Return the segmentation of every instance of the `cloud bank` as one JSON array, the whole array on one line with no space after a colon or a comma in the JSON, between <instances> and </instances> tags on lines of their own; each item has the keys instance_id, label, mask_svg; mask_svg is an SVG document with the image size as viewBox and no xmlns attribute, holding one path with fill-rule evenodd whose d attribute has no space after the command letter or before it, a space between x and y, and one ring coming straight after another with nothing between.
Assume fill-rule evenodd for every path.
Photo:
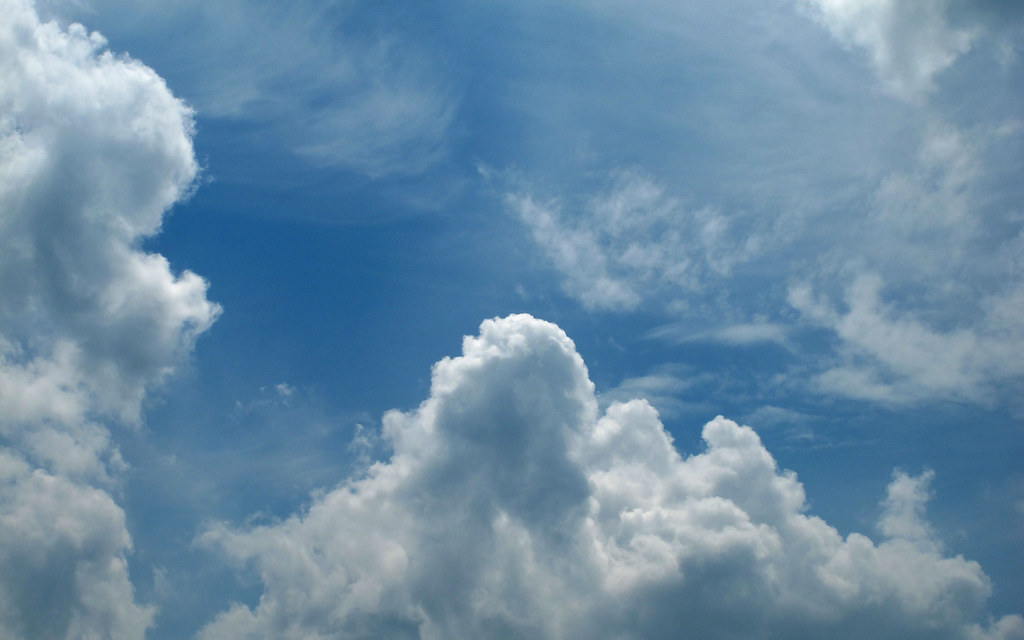
<instances>
[{"instance_id":1,"label":"cloud bank","mask_svg":"<svg viewBox=\"0 0 1024 640\"><path fill-rule=\"evenodd\" d=\"M989 619L984 609L991 587L979 564L946 553L923 517L931 475L895 474L882 508L878 542L856 532L845 537L808 511L803 489L793 472L780 470L753 430L719 416L703 427L706 451L683 457L646 401L615 402L601 414L586 367L570 339L557 327L524 314L483 322L479 336L464 338L462 356L442 360L434 366L430 396L415 411L386 413L382 433L393 448L392 457L333 490L316 496L307 510L284 521L240 528L219 524L200 539L254 570L264 588L257 604L235 604L203 629L200 638L578 638L919 638L1024 638L1024 618Z\"/></svg>"},{"instance_id":2,"label":"cloud bank","mask_svg":"<svg viewBox=\"0 0 1024 640\"><path fill-rule=\"evenodd\" d=\"M31 1L0 0L0 37L0 499L0 635L6 638L142 638L154 615L153 608L135 603L126 560L132 545L123 514L111 495L125 466L103 422L139 423L145 393L162 383L220 312L206 297L206 282L193 273L174 274L165 257L140 250L142 240L158 232L166 209L189 193L197 168L191 141L193 116L152 70L129 58L104 51L104 39L76 24L63 30L54 23L41 23Z\"/></svg>"}]
</instances>

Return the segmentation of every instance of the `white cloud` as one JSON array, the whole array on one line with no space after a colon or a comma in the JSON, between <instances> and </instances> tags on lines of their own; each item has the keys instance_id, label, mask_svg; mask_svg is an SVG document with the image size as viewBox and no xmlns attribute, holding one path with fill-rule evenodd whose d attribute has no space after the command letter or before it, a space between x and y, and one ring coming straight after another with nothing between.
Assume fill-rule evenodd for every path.
<instances>
[{"instance_id":1,"label":"white cloud","mask_svg":"<svg viewBox=\"0 0 1024 640\"><path fill-rule=\"evenodd\" d=\"M1006 355L1024 350L1024 333L1019 314L1004 313L1010 309L1024 310L1024 293L1019 289L1006 294L993 295L983 303L980 320L970 326L939 330L924 323L911 313L903 313L882 301L883 282L876 274L858 274L844 295L845 311L838 310L829 302L816 298L809 287L802 285L791 288L790 303L810 321L832 329L842 341L838 364L817 375L815 382L822 390L843 395L890 402L904 402L939 396L961 400L989 402L1001 382L1024 376L1024 366L1019 359Z\"/></svg>"},{"instance_id":2,"label":"white cloud","mask_svg":"<svg viewBox=\"0 0 1024 640\"><path fill-rule=\"evenodd\" d=\"M134 604L126 557L131 548L131 540L125 527L125 515L107 493L31 467L21 458L6 450L0 450L0 635L11 639L60 638L96 638L141 639L152 622L154 609Z\"/></svg>"},{"instance_id":3,"label":"white cloud","mask_svg":"<svg viewBox=\"0 0 1024 640\"><path fill-rule=\"evenodd\" d=\"M71 410L72 390L89 394L91 404L124 420L137 420L141 400L148 385L158 384L216 316L219 309L205 298L206 283L190 271L175 276L163 256L138 251L139 242L158 231L165 211L189 191L197 168L191 145L191 111L172 96L161 79L143 64L102 51L103 38L74 24L64 33L54 23L38 24L30 3L8 0L3 4L8 18L0 37L0 109L1 117L0 204L5 214L0 221L0 294L5 302L0 318L7 366L50 376L72 376L58 384L66 410ZM39 358L61 360L59 369L48 368Z\"/></svg>"},{"instance_id":4,"label":"white cloud","mask_svg":"<svg viewBox=\"0 0 1024 640\"><path fill-rule=\"evenodd\" d=\"M342 167L374 177L420 173L445 156L448 131L455 116L457 102L431 50L401 37L393 24L360 24L369 14L356 2L332 3L285 3L221 0L214 2L183 0L172 3L139 3L120 0L89 0L97 19L127 38L148 38L152 54L169 62L169 70L183 73L175 84L197 108L202 117L232 119L257 124L260 137L277 141L313 165ZM156 43L173 42L168 50Z\"/></svg>"},{"instance_id":5,"label":"white cloud","mask_svg":"<svg viewBox=\"0 0 1024 640\"><path fill-rule=\"evenodd\" d=\"M667 340L679 343L694 342L716 342L728 345L739 346L744 346L767 343L774 343L784 346L788 346L787 328L780 324L761 321L728 325L711 330L703 331L695 331L685 323L674 323L655 328L648 333L648 337Z\"/></svg>"},{"instance_id":6,"label":"white cloud","mask_svg":"<svg viewBox=\"0 0 1024 640\"><path fill-rule=\"evenodd\" d=\"M800 0L842 45L864 49L888 90L899 97L914 100L933 88L935 77L950 66L962 55L969 51L977 33L975 29L951 24L948 17L949 1L943 0Z\"/></svg>"},{"instance_id":7,"label":"white cloud","mask_svg":"<svg viewBox=\"0 0 1024 640\"><path fill-rule=\"evenodd\" d=\"M686 375L686 371L679 367L666 367L646 375L627 378L615 387L601 392L598 398L601 406L606 407L614 403L626 401L642 397L657 409L662 418L671 418L680 415L684 409L693 405L679 398L686 393L692 397L695 386L704 385L714 381L713 376L706 374L700 375L694 374Z\"/></svg>"},{"instance_id":8,"label":"white cloud","mask_svg":"<svg viewBox=\"0 0 1024 640\"><path fill-rule=\"evenodd\" d=\"M1018 212L981 190L986 169L981 157L986 145L1000 137L1017 135L1012 128L967 133L934 121L925 127L914 163L907 170L891 172L880 181L865 210L863 222L840 238L815 270L793 277L787 300L808 322L831 329L841 341L835 359L813 381L824 392L896 403L913 402L936 397L989 403L1024 377L1024 363L1007 355L1024 349L1024 284L1019 267L1024 248Z\"/></svg>"},{"instance_id":9,"label":"white cloud","mask_svg":"<svg viewBox=\"0 0 1024 640\"><path fill-rule=\"evenodd\" d=\"M132 546L123 513L110 494L125 466L102 420L138 424L145 393L163 382L219 313L219 307L206 299L206 283L194 273L173 274L165 257L140 250L141 241L158 232L166 209L189 193L197 170L191 141L193 116L152 70L129 58L104 51L105 39L77 24L62 30L56 23L41 23L30 0L0 0L0 197L0 504L0 634L5 638L143 638L155 611L135 602L126 560Z\"/></svg>"},{"instance_id":10,"label":"white cloud","mask_svg":"<svg viewBox=\"0 0 1024 640\"><path fill-rule=\"evenodd\" d=\"M332 491L316 496L308 509L281 522L241 528L219 525L207 531L201 540L257 571L264 590L256 606L236 604L204 628L200 638L414 637L419 638L664 638L688 635L705 638L1024 638L1024 620L1015 615L984 623L989 582L976 562L944 555L922 518L929 477L895 476L883 513L880 543L856 533L845 538L821 519L808 515L803 488L792 472L780 471L754 431L719 416L703 428L706 452L681 457L651 406L641 400L613 404L601 414L583 362L569 338L555 326L521 314L484 322L478 337L466 337L461 357L443 359L434 366L430 397L412 412L388 412L382 428L394 454Z\"/></svg>"},{"instance_id":11,"label":"white cloud","mask_svg":"<svg viewBox=\"0 0 1024 640\"><path fill-rule=\"evenodd\" d=\"M804 347L800 323L827 328L838 338L836 351L796 372L818 392L905 404L938 397L985 403L1005 397L1005 390L1024 374L1022 361L1007 356L1024 348L1024 326L1022 322L1024 233L1020 216L1009 197L987 189L994 160L987 151L1019 136L1018 127L1004 126L963 130L933 119L922 125L917 148L894 169L884 172L841 210L809 212L798 225L784 212L767 211L762 218L743 213L727 218L711 209L691 214L661 186L635 173L618 173L608 187L575 211L556 200L542 204L527 194L506 197L561 275L563 288L588 308L624 311L651 309L674 318L646 335L673 342L711 342L740 347L773 342L799 355Z\"/></svg>"},{"instance_id":12,"label":"white cloud","mask_svg":"<svg viewBox=\"0 0 1024 640\"><path fill-rule=\"evenodd\" d=\"M871 262L882 265L900 278L911 281L954 279L959 271L978 268L977 248L971 246L985 227L976 186L985 170L978 154L985 135L968 135L947 124L933 121L924 128L914 162L905 170L889 172L880 182L866 211L863 257ZM1008 212L990 212L993 218L1003 218Z\"/></svg>"},{"instance_id":13,"label":"white cloud","mask_svg":"<svg viewBox=\"0 0 1024 640\"><path fill-rule=\"evenodd\" d=\"M930 498L929 486L934 477L934 472L929 470L917 477L913 477L903 472L895 472L884 503L884 512L879 524L880 531L887 537L904 539L910 541L917 541L921 544L931 546L935 541L934 533L924 517L926 505Z\"/></svg>"},{"instance_id":14,"label":"white cloud","mask_svg":"<svg viewBox=\"0 0 1024 640\"><path fill-rule=\"evenodd\" d=\"M287 400L289 398L295 393L296 389L292 386L286 383L282 382L275 385L274 389L277 393L283 400Z\"/></svg>"},{"instance_id":15,"label":"white cloud","mask_svg":"<svg viewBox=\"0 0 1024 640\"><path fill-rule=\"evenodd\" d=\"M688 212L658 184L636 172L619 172L606 190L591 199L578 211L566 213L558 201L539 203L530 195L520 193L507 196L507 204L531 230L534 238L565 278L564 289L589 308L629 310L667 290L671 295L702 290L708 280L727 276L736 264L746 261L757 250L756 241L749 239L742 243L733 238L728 217L710 208Z\"/></svg>"}]
</instances>

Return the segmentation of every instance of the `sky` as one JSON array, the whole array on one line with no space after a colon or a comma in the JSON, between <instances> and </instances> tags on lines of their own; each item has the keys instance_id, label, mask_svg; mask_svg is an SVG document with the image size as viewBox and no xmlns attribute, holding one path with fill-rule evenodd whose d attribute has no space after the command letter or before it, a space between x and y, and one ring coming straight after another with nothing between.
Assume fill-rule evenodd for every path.
<instances>
[{"instance_id":1,"label":"sky","mask_svg":"<svg viewBox=\"0 0 1024 640\"><path fill-rule=\"evenodd\" d=\"M226 640L398 638L1024 639L1024 623L1024 38L1024 6L998 0L481 1L0 0L0 543L0 636L6 639Z\"/></svg>"}]
</instances>

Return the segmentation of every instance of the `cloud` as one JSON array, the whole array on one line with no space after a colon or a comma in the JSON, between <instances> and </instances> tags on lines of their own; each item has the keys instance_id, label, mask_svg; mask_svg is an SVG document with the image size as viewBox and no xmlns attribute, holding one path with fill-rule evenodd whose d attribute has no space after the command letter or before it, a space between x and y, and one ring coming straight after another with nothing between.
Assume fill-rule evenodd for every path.
<instances>
[{"instance_id":1,"label":"cloud","mask_svg":"<svg viewBox=\"0 0 1024 640\"><path fill-rule=\"evenodd\" d=\"M682 400L680 396L692 397L702 395L694 390L718 381L708 374L699 375L687 371L681 367L665 367L645 375L627 378L615 387L601 392L598 397L601 406L606 407L613 403L626 401L642 397L658 410L660 416L664 418L673 418L678 416L693 403Z\"/></svg>"},{"instance_id":2,"label":"cloud","mask_svg":"<svg viewBox=\"0 0 1024 640\"><path fill-rule=\"evenodd\" d=\"M557 327L522 314L483 322L479 336L464 338L462 356L442 360L434 366L430 397L413 411L387 413L382 433L393 448L392 457L314 499L307 509L283 521L239 528L223 524L209 528L200 541L257 572L264 589L257 605L235 604L203 629L200 638L410 637L414 638L525 637L664 638L688 635L705 638L1024 638L1024 619L1014 615L987 622L984 607L991 588L979 564L945 554L922 518L930 476L895 475L882 511L880 542L854 532L845 538L807 510L803 488L793 472L780 470L754 431L719 416L704 426L705 451L684 457L676 450L654 411L643 399L613 404L601 413L586 368L570 339Z\"/></svg>"},{"instance_id":3,"label":"cloud","mask_svg":"<svg viewBox=\"0 0 1024 640\"><path fill-rule=\"evenodd\" d=\"M587 308L620 311L653 311L672 320L647 332L650 337L677 343L710 342L737 347L776 343L796 355L812 355L817 360L795 372L815 392L895 403L912 403L938 397L986 403L1003 398L1024 373L1019 361L1005 356L1024 341L1019 310L1024 290L1020 267L1024 253L1024 234L1012 195L991 185L999 146L1021 135L1013 124L965 130L932 118L922 125L914 149L838 209L806 210L798 220L785 211L724 215L711 208L690 212L663 186L635 172L613 173L607 186L575 208L556 200L541 201L514 189L505 199L560 275L562 288ZM836 339L829 354L807 337L807 327L826 328Z\"/></svg>"},{"instance_id":4,"label":"cloud","mask_svg":"<svg viewBox=\"0 0 1024 640\"><path fill-rule=\"evenodd\" d=\"M132 545L123 513L110 495L126 467L104 423L139 424L144 396L164 381L218 315L220 307L206 299L206 282L191 272L174 274L165 257L139 249L144 239L158 233L165 210L190 192L197 170L192 145L192 112L169 92L162 79L139 62L104 51L105 39L77 24L62 29L55 23L41 23L31 1L1 0L0 37L0 310L0 635L6 638L143 638L155 611L134 601L126 559Z\"/></svg>"},{"instance_id":5,"label":"cloud","mask_svg":"<svg viewBox=\"0 0 1024 640\"><path fill-rule=\"evenodd\" d=\"M864 50L888 90L898 97L915 100L934 88L934 78L950 66L962 55L968 52L978 34L975 28L951 24L949 17L950 1L850 0L801 0L802 5L808 7L814 18L829 30L833 37L845 46Z\"/></svg>"},{"instance_id":6,"label":"cloud","mask_svg":"<svg viewBox=\"0 0 1024 640\"><path fill-rule=\"evenodd\" d=\"M968 328L936 329L882 301L883 282L876 274L859 274L849 286L844 297L846 310L838 310L828 302L816 298L808 286L795 286L790 293L790 303L810 321L833 330L842 342L838 364L817 375L814 382L825 392L895 403L913 401L936 396L980 402L991 401L1003 383L1010 383L1024 375L1024 364L1006 354L1024 349L1024 329L1011 309L1024 310L1024 293L1019 288L1006 294L992 295L983 303L980 320Z\"/></svg>"},{"instance_id":7,"label":"cloud","mask_svg":"<svg viewBox=\"0 0 1024 640\"><path fill-rule=\"evenodd\" d=\"M715 342L735 346L745 346L757 344L773 343L783 346L788 345L787 329L783 325L761 321L746 323L734 324L707 331L694 332L692 328L683 323L679 323L664 325L651 330L647 335L651 338L667 340L678 343L695 342Z\"/></svg>"},{"instance_id":8,"label":"cloud","mask_svg":"<svg viewBox=\"0 0 1024 640\"><path fill-rule=\"evenodd\" d=\"M787 300L806 322L830 329L839 340L839 348L831 363L812 381L823 392L903 404L938 397L986 403L1005 395L1024 375L1024 364L1005 355L1024 347L1024 324L1020 323L1024 289L1019 269L1024 239L1014 205L987 191L985 149L1000 138L1020 135L1012 127L1001 130L964 132L944 123L930 122L923 131L916 157L907 169L888 173L880 180L864 212L861 228L839 239L816 269L792 276Z\"/></svg>"},{"instance_id":9,"label":"cloud","mask_svg":"<svg viewBox=\"0 0 1024 640\"><path fill-rule=\"evenodd\" d=\"M0 616L0 634L5 638L135 638L142 639L156 612L151 607L135 605L126 558L131 549L131 540L126 529L124 513L107 493L31 467L26 461L8 451L0 450Z\"/></svg>"},{"instance_id":10,"label":"cloud","mask_svg":"<svg viewBox=\"0 0 1024 640\"><path fill-rule=\"evenodd\" d=\"M581 211L565 212L558 201L538 203L531 195L520 193L507 195L506 203L530 229L535 240L564 277L564 289L589 309L630 310L667 290L669 295L702 290L708 280L728 276L734 265L747 259L756 249L756 240L741 242L732 237L729 219L711 208L688 212L659 185L642 174L625 171L613 176L607 188L586 202Z\"/></svg>"},{"instance_id":11,"label":"cloud","mask_svg":"<svg viewBox=\"0 0 1024 640\"><path fill-rule=\"evenodd\" d=\"M142 5L121 0L91 0L96 17L127 39L147 39L146 46L155 57L172 60L169 71L180 73L173 85L194 104L202 117L241 121L255 127L262 139L276 141L313 166L344 168L374 177L415 174L425 170L445 157L449 129L457 111L457 101L431 49L401 35L393 22L378 22L357 3L282 3L223 0L214 3L194 1ZM173 42L170 52L157 43Z\"/></svg>"},{"instance_id":12,"label":"cloud","mask_svg":"<svg viewBox=\"0 0 1024 640\"><path fill-rule=\"evenodd\" d=\"M923 545L933 545L935 541L934 533L924 518L926 505L930 498L929 486L934 477L934 471L927 471L917 478L898 471L893 474L893 479L887 490L883 516L879 523L879 530L888 537L916 541Z\"/></svg>"},{"instance_id":13,"label":"cloud","mask_svg":"<svg viewBox=\"0 0 1024 640\"><path fill-rule=\"evenodd\" d=\"M62 372L53 369L49 374L71 376L59 386L66 396L72 390L90 395L90 404L125 421L136 421L146 386L158 384L218 314L218 307L205 298L206 282L189 271L176 276L163 256L138 250L141 240L158 232L164 211L189 192L197 170L191 143L191 111L169 93L162 79L140 63L102 51L103 38L75 24L63 32L53 23L39 24L29 3L8 0L4 6L10 18L2 34L3 61L0 65L3 180L0 184L0 205L6 213L0 223L0 294L5 302L0 317L7 366L43 373L46 368L37 358L60 358Z\"/></svg>"}]
</instances>

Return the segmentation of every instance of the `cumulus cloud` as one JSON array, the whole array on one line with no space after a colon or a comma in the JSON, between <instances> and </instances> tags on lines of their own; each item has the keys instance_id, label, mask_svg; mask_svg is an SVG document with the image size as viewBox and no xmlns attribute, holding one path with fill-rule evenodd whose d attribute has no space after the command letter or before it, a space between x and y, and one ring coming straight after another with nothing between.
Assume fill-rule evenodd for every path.
<instances>
[{"instance_id":1,"label":"cumulus cloud","mask_svg":"<svg viewBox=\"0 0 1024 640\"><path fill-rule=\"evenodd\" d=\"M802 5L808 7L815 18L843 45L865 51L887 89L901 98L916 99L933 88L935 77L968 51L977 35L975 28L952 24L948 15L951 2L947 0L801 0Z\"/></svg>"},{"instance_id":2,"label":"cumulus cloud","mask_svg":"<svg viewBox=\"0 0 1024 640\"><path fill-rule=\"evenodd\" d=\"M235 604L203 629L200 638L408 637L413 638L672 638L682 635L706 638L1024 638L1024 619L1013 615L992 621L984 613L990 585L979 564L944 553L923 518L929 476L896 475L884 503L878 542L856 532L845 537L808 511L803 488L793 472L780 470L753 430L719 416L704 426L705 451L686 456L677 451L653 408L644 401L615 402L601 412L587 370L570 339L556 326L524 315L485 321L478 336L465 337L462 355L435 364L429 398L413 411L386 413L382 433L393 448L391 458L313 500L308 509L283 521L248 527L214 526L200 540L256 571L264 589L257 605Z\"/></svg>"},{"instance_id":3,"label":"cumulus cloud","mask_svg":"<svg viewBox=\"0 0 1024 640\"><path fill-rule=\"evenodd\" d=\"M191 111L171 95L161 78L140 63L103 51L104 39L76 24L64 32L54 23L39 24L30 3L6 0L0 69L2 152L0 240L0 295L4 301L0 316L7 367L21 368L23 380L37 380L32 373L71 376L56 386L67 395L73 391L89 394L89 402L78 401L78 407L95 406L125 421L136 421L146 386L159 383L216 316L219 309L205 298L206 283L190 271L175 275L164 257L137 249L142 239L158 232L164 212L189 191L197 168L191 145ZM61 360L61 366L49 371L39 357ZM69 396L61 405L69 409L74 402Z\"/></svg>"},{"instance_id":4,"label":"cumulus cloud","mask_svg":"<svg viewBox=\"0 0 1024 640\"><path fill-rule=\"evenodd\" d=\"M132 548L123 513L108 493L125 467L104 422L139 423L144 395L167 377L220 312L206 297L206 283L192 272L174 274L165 257L140 250L143 239L158 232L166 209L188 194L197 170L191 142L192 115L153 71L132 59L105 51L105 39L77 24L65 28L41 22L29 0L0 0L0 39L0 470L0 634L7 638L142 638L154 611L135 603L125 558Z\"/></svg>"},{"instance_id":5,"label":"cumulus cloud","mask_svg":"<svg viewBox=\"0 0 1024 640\"><path fill-rule=\"evenodd\" d=\"M32 467L23 459L8 451L0 450L0 616L0 636L13 639L56 638L108 638L141 639L152 622L154 609L134 604L126 557L131 549L131 540L126 528L124 514L108 493Z\"/></svg>"}]
</instances>

